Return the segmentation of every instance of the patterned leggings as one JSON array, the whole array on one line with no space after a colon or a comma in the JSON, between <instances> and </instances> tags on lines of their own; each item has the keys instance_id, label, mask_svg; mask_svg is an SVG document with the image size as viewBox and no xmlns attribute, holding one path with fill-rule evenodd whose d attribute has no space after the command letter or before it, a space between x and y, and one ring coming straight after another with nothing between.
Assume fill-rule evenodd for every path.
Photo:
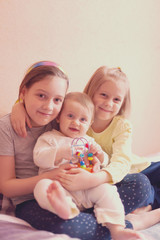
<instances>
[{"instance_id":1,"label":"patterned leggings","mask_svg":"<svg viewBox=\"0 0 160 240\"><path fill-rule=\"evenodd\" d=\"M125 209L125 213L127 214L130 213L136 209L144 206L148 206L149 204L153 204L155 195L154 189L149 180L145 175L141 173L136 173L138 174L128 174L122 181L117 184L116 185L118 189L119 194Z\"/></svg>"},{"instance_id":2,"label":"patterned leggings","mask_svg":"<svg viewBox=\"0 0 160 240\"><path fill-rule=\"evenodd\" d=\"M154 201L152 205L152 209L156 209L160 207L160 161L156 162L152 162L150 166L141 172L146 175L150 181L151 184L153 189L154 189L155 196L154 197Z\"/></svg>"},{"instance_id":3,"label":"patterned leggings","mask_svg":"<svg viewBox=\"0 0 160 240\"><path fill-rule=\"evenodd\" d=\"M59 234L61 233L66 234L74 238L78 238L82 240L110 240L110 234L108 229L97 223L93 211L93 209L89 209L84 212L82 212L76 217L72 219L68 220L64 220L52 213L39 207L39 206L35 200L30 200L17 205L16 210L16 216L28 222L35 228L40 230L44 230ZM128 213L136 209L136 208L148 205L152 200L151 195L152 197L152 191L150 183L148 179L145 175L141 174L128 174L121 182L117 184L118 191L125 207L125 212ZM126 228L132 228L132 225L126 221Z\"/></svg>"}]
</instances>

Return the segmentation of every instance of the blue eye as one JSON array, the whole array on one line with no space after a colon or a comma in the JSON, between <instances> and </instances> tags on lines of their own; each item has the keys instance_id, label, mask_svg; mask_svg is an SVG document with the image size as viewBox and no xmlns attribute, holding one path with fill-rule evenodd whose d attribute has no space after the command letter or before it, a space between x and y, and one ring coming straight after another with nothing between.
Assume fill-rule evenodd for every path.
<instances>
[{"instance_id":1,"label":"blue eye","mask_svg":"<svg viewBox=\"0 0 160 240\"><path fill-rule=\"evenodd\" d=\"M60 102L61 104L62 100L63 99L57 98L53 101L58 102Z\"/></svg>"},{"instance_id":2,"label":"blue eye","mask_svg":"<svg viewBox=\"0 0 160 240\"><path fill-rule=\"evenodd\" d=\"M121 99L117 98L113 99L117 102L121 102Z\"/></svg>"},{"instance_id":3,"label":"blue eye","mask_svg":"<svg viewBox=\"0 0 160 240\"><path fill-rule=\"evenodd\" d=\"M87 121L86 118L81 118L82 123L83 122L86 122Z\"/></svg>"}]
</instances>

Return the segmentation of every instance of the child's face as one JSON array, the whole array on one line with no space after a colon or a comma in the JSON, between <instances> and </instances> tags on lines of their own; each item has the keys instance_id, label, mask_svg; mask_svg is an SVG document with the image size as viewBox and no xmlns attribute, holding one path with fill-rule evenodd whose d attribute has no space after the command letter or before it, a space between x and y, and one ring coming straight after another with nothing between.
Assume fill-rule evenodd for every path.
<instances>
[{"instance_id":1,"label":"child's face","mask_svg":"<svg viewBox=\"0 0 160 240\"><path fill-rule=\"evenodd\" d=\"M21 97L23 98L25 105L27 113L29 116L31 120L32 126L43 126L47 124L51 121L56 118L60 111L66 93L67 87L67 83L65 79L62 79L56 76L47 76L42 80L41 81L34 83L28 90L25 86L22 92Z\"/></svg>"},{"instance_id":2,"label":"child's face","mask_svg":"<svg viewBox=\"0 0 160 240\"><path fill-rule=\"evenodd\" d=\"M79 103L70 99L66 99L63 108L58 120L59 120L60 131L66 136L71 138L82 137L85 135L91 124L92 118L91 114L86 107L83 106Z\"/></svg>"},{"instance_id":3,"label":"child's face","mask_svg":"<svg viewBox=\"0 0 160 240\"><path fill-rule=\"evenodd\" d=\"M123 103L124 98L126 93L126 89L125 85L126 84L121 81L117 82L109 81L105 81L98 89L94 95L92 100L95 106L95 119L111 121L115 115L116 116L118 114Z\"/></svg>"}]
</instances>

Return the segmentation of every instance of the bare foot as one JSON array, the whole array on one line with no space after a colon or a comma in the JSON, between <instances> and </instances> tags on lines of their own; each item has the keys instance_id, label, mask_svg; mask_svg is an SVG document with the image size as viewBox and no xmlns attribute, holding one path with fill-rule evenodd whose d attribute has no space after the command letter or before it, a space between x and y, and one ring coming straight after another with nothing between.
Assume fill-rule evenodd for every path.
<instances>
[{"instance_id":1,"label":"bare foot","mask_svg":"<svg viewBox=\"0 0 160 240\"><path fill-rule=\"evenodd\" d=\"M106 222L106 227L110 230L111 236L113 240L148 240L143 234L139 232L132 229L125 229L124 226L115 224L107 223Z\"/></svg>"},{"instance_id":2,"label":"bare foot","mask_svg":"<svg viewBox=\"0 0 160 240\"><path fill-rule=\"evenodd\" d=\"M119 230L113 233L113 236L111 233L113 240L150 240L145 237L147 236L145 236L141 233L135 231L131 229L123 229Z\"/></svg>"},{"instance_id":3,"label":"bare foot","mask_svg":"<svg viewBox=\"0 0 160 240\"><path fill-rule=\"evenodd\" d=\"M47 190L47 197L50 203L58 216L64 219L69 219L69 217L71 213L71 209L69 203L67 202L66 195L65 191L61 185L58 181L53 181L49 186Z\"/></svg>"},{"instance_id":4,"label":"bare foot","mask_svg":"<svg viewBox=\"0 0 160 240\"><path fill-rule=\"evenodd\" d=\"M126 215L125 219L130 221L132 224L134 229L137 230L142 230L150 227L159 222L160 222L160 208L147 212L142 213L137 215L138 214L131 214L133 213Z\"/></svg>"}]
</instances>

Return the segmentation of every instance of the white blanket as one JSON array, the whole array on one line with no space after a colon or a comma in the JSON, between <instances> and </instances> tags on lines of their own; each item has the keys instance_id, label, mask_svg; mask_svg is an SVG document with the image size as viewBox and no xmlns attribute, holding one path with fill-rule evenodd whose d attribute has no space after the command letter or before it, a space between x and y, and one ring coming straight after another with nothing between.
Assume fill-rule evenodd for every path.
<instances>
[{"instance_id":1,"label":"white blanket","mask_svg":"<svg viewBox=\"0 0 160 240\"><path fill-rule=\"evenodd\" d=\"M68 236L64 234L54 234L50 232L44 231L40 231L33 228L26 222L13 216L3 215L5 214L0 214L0 239L7 240L16 240L20 239L27 240L68 240L79 240L76 238L71 238Z\"/></svg>"}]
</instances>

